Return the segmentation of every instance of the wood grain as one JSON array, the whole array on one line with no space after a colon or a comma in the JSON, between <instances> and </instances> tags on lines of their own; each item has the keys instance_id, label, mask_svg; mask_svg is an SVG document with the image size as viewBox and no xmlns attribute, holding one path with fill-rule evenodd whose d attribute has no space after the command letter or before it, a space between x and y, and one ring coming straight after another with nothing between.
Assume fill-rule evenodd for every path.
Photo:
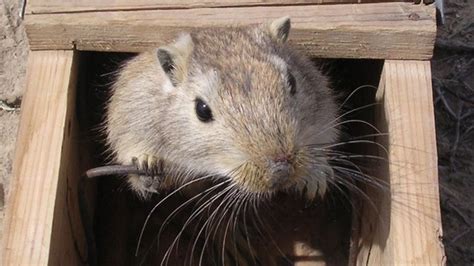
<instances>
[{"instance_id":1,"label":"wood grain","mask_svg":"<svg viewBox=\"0 0 474 266\"><path fill-rule=\"evenodd\" d=\"M437 156L431 78L430 63L426 61L389 61L385 62L377 97L380 106L376 113L376 125L383 132L389 132L388 137L379 137L377 141L387 148L388 154L379 149L379 156L388 157L388 164L379 163L377 176L388 185L388 190L378 190L378 193L370 193L378 210L366 203L361 222L362 229L357 264L362 265L443 265L445 261L444 249L441 242L442 233L437 168Z\"/></svg>"},{"instance_id":2,"label":"wood grain","mask_svg":"<svg viewBox=\"0 0 474 266\"><path fill-rule=\"evenodd\" d=\"M180 9L203 8L228 7L270 6L295 5L325 4L344 3L363 3L386 2L410 2L410 0L337 0L247 0L225 0L221 1L213 0L182 0L178 1L174 0L163 0L159 1L153 0L137 0L133 1L127 0L77 0L73 1L53 0L29 0L27 7L27 14L62 13L92 11L113 11L136 10L159 9Z\"/></svg>"},{"instance_id":3,"label":"wood grain","mask_svg":"<svg viewBox=\"0 0 474 266\"><path fill-rule=\"evenodd\" d=\"M31 49L35 50L54 49L71 49L101 51L115 51L138 52L165 44L175 38L180 32L217 27L226 27L232 25L244 25L260 23L287 15L292 17L292 31L289 40L310 56L334 58L372 58L395 59L428 59L432 56L436 32L435 11L434 6L416 5L409 3L380 3L371 4L285 6L183 9L112 12L89 12L79 13L26 15L25 24Z\"/></svg>"},{"instance_id":4,"label":"wood grain","mask_svg":"<svg viewBox=\"0 0 474 266\"><path fill-rule=\"evenodd\" d=\"M27 74L27 88L22 102L20 127L16 147L10 194L7 202L4 235L1 250L2 265L77 265L81 261L78 252L84 253L84 245L82 231L75 201L76 182L80 172L77 167L73 143L77 143L72 134L75 130L74 115L77 58L74 51L38 51L30 53ZM78 251L73 246L77 240Z\"/></svg>"}]
</instances>

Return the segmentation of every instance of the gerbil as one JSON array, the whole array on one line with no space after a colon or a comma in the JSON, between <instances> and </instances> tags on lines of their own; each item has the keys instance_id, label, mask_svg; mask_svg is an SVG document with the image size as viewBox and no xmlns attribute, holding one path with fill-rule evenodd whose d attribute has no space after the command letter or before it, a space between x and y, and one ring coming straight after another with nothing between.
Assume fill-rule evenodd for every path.
<instances>
[{"instance_id":1,"label":"gerbil","mask_svg":"<svg viewBox=\"0 0 474 266\"><path fill-rule=\"evenodd\" d=\"M180 185L205 175L216 180L226 180L243 192L261 196L269 196L279 191L294 191L305 195L310 199L325 193L327 181L333 176L324 144L334 143L338 137L337 118L337 107L326 77L306 58L297 53L287 42L290 29L290 18L284 17L268 23L246 27L204 30L182 35L173 43L138 55L122 68L113 87L106 118L106 129L108 145L117 162L130 165L132 158L139 158L133 162L143 168L155 169L160 162L171 162L184 171L179 176L159 176L154 178L132 175L128 179L131 188L139 194L146 197L162 188Z\"/></svg>"}]
</instances>

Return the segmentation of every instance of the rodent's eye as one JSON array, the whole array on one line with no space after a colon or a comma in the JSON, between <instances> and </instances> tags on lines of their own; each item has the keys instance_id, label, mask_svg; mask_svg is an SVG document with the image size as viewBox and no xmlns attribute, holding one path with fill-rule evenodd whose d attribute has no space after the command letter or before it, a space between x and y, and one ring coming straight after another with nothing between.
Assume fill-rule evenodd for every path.
<instances>
[{"instance_id":1,"label":"rodent's eye","mask_svg":"<svg viewBox=\"0 0 474 266\"><path fill-rule=\"evenodd\" d=\"M207 103L205 103L202 99L198 98L196 98L195 103L195 108L198 119L203 122L208 122L213 120L212 112L210 108Z\"/></svg>"},{"instance_id":2,"label":"rodent's eye","mask_svg":"<svg viewBox=\"0 0 474 266\"><path fill-rule=\"evenodd\" d=\"M290 88L290 94L293 95L296 93L296 81L294 76L289 72L288 71L287 77L287 81Z\"/></svg>"}]
</instances>

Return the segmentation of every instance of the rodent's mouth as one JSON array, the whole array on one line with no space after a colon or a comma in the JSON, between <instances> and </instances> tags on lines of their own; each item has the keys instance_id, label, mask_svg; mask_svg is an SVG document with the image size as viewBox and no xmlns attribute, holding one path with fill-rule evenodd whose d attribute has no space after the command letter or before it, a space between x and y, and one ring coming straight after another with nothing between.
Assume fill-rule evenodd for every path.
<instances>
[{"instance_id":1,"label":"rodent's mouth","mask_svg":"<svg viewBox=\"0 0 474 266\"><path fill-rule=\"evenodd\" d=\"M289 190L293 187L297 185L297 180L301 179L293 169L293 168L286 173L282 174L271 172L268 169L262 168L250 163L248 163L238 171L231 177L234 182L242 189L249 192L261 194L267 193L272 194L280 191L284 191Z\"/></svg>"},{"instance_id":2,"label":"rodent's mouth","mask_svg":"<svg viewBox=\"0 0 474 266\"><path fill-rule=\"evenodd\" d=\"M263 168L251 163L247 163L237 171L230 177L238 186L242 190L252 193L272 195L278 192L287 192L292 191L297 193L306 194L307 198L312 199L317 195L324 195L326 188L328 174L324 174L322 170L312 171L309 169L314 169L309 165L300 164L299 167L291 166L291 170L282 175L273 173L267 168Z\"/></svg>"},{"instance_id":3,"label":"rodent's mouth","mask_svg":"<svg viewBox=\"0 0 474 266\"><path fill-rule=\"evenodd\" d=\"M254 180L250 181L244 182L235 181L241 190L257 194L273 194L278 192L287 191L291 189L291 188L295 186L295 182L293 182L290 180L284 182L276 186L277 185L271 185L265 182L259 182L259 180Z\"/></svg>"}]
</instances>

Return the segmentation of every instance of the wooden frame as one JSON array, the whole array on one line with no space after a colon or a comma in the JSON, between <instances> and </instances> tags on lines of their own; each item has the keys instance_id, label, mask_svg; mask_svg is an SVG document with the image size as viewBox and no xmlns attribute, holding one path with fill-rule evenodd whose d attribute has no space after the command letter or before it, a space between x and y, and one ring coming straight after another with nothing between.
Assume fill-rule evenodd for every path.
<instances>
[{"instance_id":1,"label":"wooden frame","mask_svg":"<svg viewBox=\"0 0 474 266\"><path fill-rule=\"evenodd\" d=\"M377 142L385 146L386 152L380 149L378 155L388 159L388 164L381 165L375 174L390 186L390 190L383 193L376 191L372 194L376 207L364 204L362 214L365 223L361 224L359 242L356 249L358 265L445 265L444 249L441 242L442 232L439 199L439 191L437 171L437 155L430 65L429 61L399 61L387 60L384 64L382 76L375 101L380 104L376 113L376 126L383 132L389 132L388 136L379 136Z\"/></svg>"},{"instance_id":2,"label":"wooden frame","mask_svg":"<svg viewBox=\"0 0 474 266\"><path fill-rule=\"evenodd\" d=\"M288 15L292 17L292 31L289 39L310 55L318 57L345 58L412 59L429 59L432 55L436 33L435 10L433 6L417 5L410 3L381 3L373 4L322 5L251 7L229 7L186 9L167 9L124 11L109 11L105 16L103 12L78 12L54 14L35 14L26 16L25 24L31 50L58 49L69 49L103 51L141 51L159 46L175 38L179 32L188 31L197 28L222 27L232 25L242 25L259 23Z\"/></svg>"},{"instance_id":3,"label":"wooden frame","mask_svg":"<svg viewBox=\"0 0 474 266\"><path fill-rule=\"evenodd\" d=\"M2 265L78 265L81 259L76 249L84 248L84 243L76 199L77 182L82 170L79 165L75 116L76 84L78 59L74 51L36 51L30 53L27 72L27 86L21 109L21 119L15 154L11 184L5 219L5 227L1 250Z\"/></svg>"},{"instance_id":4,"label":"wooden frame","mask_svg":"<svg viewBox=\"0 0 474 266\"><path fill-rule=\"evenodd\" d=\"M365 3L384 2L394 2L391 0L292 0L225 0L221 1L211 0L203 0L199 1L193 0L183 0L179 1L171 0L163 0L159 1L149 0L137 0L132 3L127 0L101 1L89 0L77 0L73 3L59 0L29 0L26 14L62 13L67 12L107 11L120 11L141 10L164 9L168 9L172 8L177 9L205 8L228 7L242 7L265 6L296 6L300 5L333 4ZM401 0L397 2L413 2L409 0Z\"/></svg>"},{"instance_id":5,"label":"wooden frame","mask_svg":"<svg viewBox=\"0 0 474 266\"><path fill-rule=\"evenodd\" d=\"M195 27L201 28L260 22L288 14L292 16L294 29L290 38L302 49L314 56L353 58L414 59L413 61L386 60L377 97L380 106L376 114L376 126L390 134L376 140L387 148L387 166L376 170L390 185L390 193L371 192L379 206L361 206L364 222L354 229L351 263L360 265L411 264L445 264L444 251L440 238L442 234L440 215L434 119L432 103L430 63L424 60L432 56L436 28L434 7L400 2L394 3L326 5L321 6L314 3L354 2L350 0L316 0L304 5L298 1L289 6L287 1L269 1L264 4L257 0L225 1L221 5L213 1L203 1L190 7L148 5L149 0L140 0L138 5L128 6L125 1L113 1L116 5L94 5L94 0L78 0L73 4L55 0L30 0L25 23L32 49L53 51L32 51L29 58L27 88L22 105L21 119L5 221L4 235L0 252L3 264L66 265L82 264L86 255L84 238L78 214L75 188L84 163L78 156L79 145L74 114L78 58L76 50L117 51L138 51L159 45L175 37L177 32ZM195 1L186 0L191 6ZM267 11L262 18L262 10Z\"/></svg>"}]
</instances>

